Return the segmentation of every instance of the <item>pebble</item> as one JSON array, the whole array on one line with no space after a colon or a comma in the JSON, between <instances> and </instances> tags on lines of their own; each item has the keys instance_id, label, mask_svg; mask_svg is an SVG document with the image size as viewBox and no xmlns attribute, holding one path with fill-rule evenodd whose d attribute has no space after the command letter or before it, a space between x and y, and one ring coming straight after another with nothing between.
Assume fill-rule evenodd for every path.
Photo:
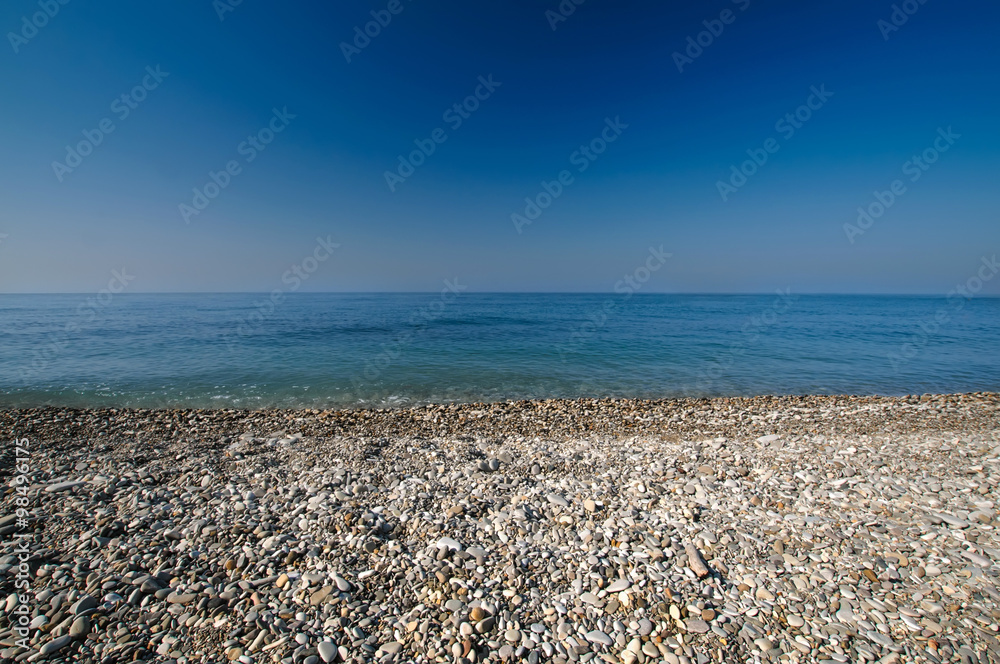
<instances>
[{"instance_id":1,"label":"pebble","mask_svg":"<svg viewBox=\"0 0 1000 664\"><path fill-rule=\"evenodd\" d=\"M72 641L72 637L69 635L63 635L45 643L39 650L39 654L44 657L54 653L60 650Z\"/></svg>"},{"instance_id":2,"label":"pebble","mask_svg":"<svg viewBox=\"0 0 1000 664\"><path fill-rule=\"evenodd\" d=\"M71 490L75 488L87 484L83 481L67 481L49 485L45 489L46 492L55 493Z\"/></svg>"},{"instance_id":3,"label":"pebble","mask_svg":"<svg viewBox=\"0 0 1000 664\"><path fill-rule=\"evenodd\" d=\"M549 502L555 505L562 507L568 507L569 503L566 498L561 495L554 493L549 493L546 497Z\"/></svg>"},{"instance_id":4,"label":"pebble","mask_svg":"<svg viewBox=\"0 0 1000 664\"><path fill-rule=\"evenodd\" d=\"M335 644L327 641L322 641L317 646L318 653L324 662L332 662L336 656L337 658L337 648Z\"/></svg>"},{"instance_id":5,"label":"pebble","mask_svg":"<svg viewBox=\"0 0 1000 664\"><path fill-rule=\"evenodd\" d=\"M606 591L610 593L618 592L627 589L631 587L631 582L625 579L619 579L612 582L608 587L607 585Z\"/></svg>"},{"instance_id":6,"label":"pebble","mask_svg":"<svg viewBox=\"0 0 1000 664\"><path fill-rule=\"evenodd\" d=\"M0 411L0 425L34 441L27 487L32 511L45 522L31 540L32 650L61 661L270 662L276 663L437 661L558 663L703 664L713 661L782 661L984 661L997 644L1000 593L994 588L1000 533L997 515L1000 457L1000 396L981 393L916 397L763 397L656 401L600 400L448 404L389 410L218 411L29 409ZM13 538L0 539L0 578L12 588L19 562ZM0 661L27 660L8 638L0 643ZM17 495L7 487L0 515L15 512ZM10 593L0 607L10 617L20 599ZM0 529L13 527L13 519L0 516Z\"/></svg>"},{"instance_id":7,"label":"pebble","mask_svg":"<svg viewBox=\"0 0 1000 664\"><path fill-rule=\"evenodd\" d=\"M437 548L442 549L448 549L454 551L462 551L462 545L454 539L449 537L441 537L436 544Z\"/></svg>"},{"instance_id":8,"label":"pebble","mask_svg":"<svg viewBox=\"0 0 1000 664\"><path fill-rule=\"evenodd\" d=\"M607 634L599 630L592 630L585 635L585 638L592 643L596 643L608 646L612 645L615 642Z\"/></svg>"},{"instance_id":9,"label":"pebble","mask_svg":"<svg viewBox=\"0 0 1000 664\"><path fill-rule=\"evenodd\" d=\"M91 630L91 619L87 616L78 616L73 622L69 631L70 636L74 638L79 638L84 636Z\"/></svg>"},{"instance_id":10,"label":"pebble","mask_svg":"<svg viewBox=\"0 0 1000 664\"><path fill-rule=\"evenodd\" d=\"M647 619L643 618L638 621L638 633L642 636L647 636L652 633L653 627L652 622Z\"/></svg>"},{"instance_id":11,"label":"pebble","mask_svg":"<svg viewBox=\"0 0 1000 664\"><path fill-rule=\"evenodd\" d=\"M94 609L98 606L98 601L93 597L89 595L84 595L73 604L70 608L71 613L78 615L82 614Z\"/></svg>"},{"instance_id":12,"label":"pebble","mask_svg":"<svg viewBox=\"0 0 1000 664\"><path fill-rule=\"evenodd\" d=\"M685 627L686 631L699 634L703 634L709 631L709 626L707 622L701 619L687 619L685 622Z\"/></svg>"},{"instance_id":13,"label":"pebble","mask_svg":"<svg viewBox=\"0 0 1000 664\"><path fill-rule=\"evenodd\" d=\"M962 551L961 555L968 559L968 560L981 567L987 568L992 566L992 561L987 557L971 551Z\"/></svg>"},{"instance_id":14,"label":"pebble","mask_svg":"<svg viewBox=\"0 0 1000 664\"><path fill-rule=\"evenodd\" d=\"M383 644L380 648L383 652L391 655L395 655L401 651L403 647L403 643L393 641Z\"/></svg>"}]
</instances>

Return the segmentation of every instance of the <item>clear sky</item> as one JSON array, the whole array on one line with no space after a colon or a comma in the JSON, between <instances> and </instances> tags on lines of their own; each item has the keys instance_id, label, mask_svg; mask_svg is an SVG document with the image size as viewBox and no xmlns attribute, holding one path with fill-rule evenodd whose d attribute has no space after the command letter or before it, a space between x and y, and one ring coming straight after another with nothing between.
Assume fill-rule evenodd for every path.
<instances>
[{"instance_id":1,"label":"clear sky","mask_svg":"<svg viewBox=\"0 0 1000 664\"><path fill-rule=\"evenodd\" d=\"M259 0L162 3L8 0L0 10L0 133L0 292L95 292L124 267L131 291L269 291L292 265L314 268L300 288L311 291L435 291L455 277L471 291L612 291L616 282L647 263L652 247L672 255L644 286L647 292L859 292L944 293L975 274L983 258L1000 252L1000 54L996 33L1000 11L996 1L887 1L793 2L750 0L699 2L499 1L452 3L416 0L277 3ZM859 222L859 206L876 214ZM983 290L1000 294L1000 278ZM322 250L316 238L340 247Z\"/></svg>"}]
</instances>

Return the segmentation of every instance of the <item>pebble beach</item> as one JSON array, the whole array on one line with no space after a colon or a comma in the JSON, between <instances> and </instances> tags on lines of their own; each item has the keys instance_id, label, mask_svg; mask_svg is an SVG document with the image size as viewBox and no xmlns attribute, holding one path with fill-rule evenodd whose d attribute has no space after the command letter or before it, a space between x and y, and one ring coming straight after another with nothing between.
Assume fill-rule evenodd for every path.
<instances>
[{"instance_id":1,"label":"pebble beach","mask_svg":"<svg viewBox=\"0 0 1000 664\"><path fill-rule=\"evenodd\" d=\"M168 410L35 408L0 411L2 502L0 524L0 661L317 663L322 662L553 662L704 664L708 662L1000 662L1000 517L1000 394L976 393L895 397L815 396L662 400L553 400L439 405L379 410Z\"/></svg>"}]
</instances>

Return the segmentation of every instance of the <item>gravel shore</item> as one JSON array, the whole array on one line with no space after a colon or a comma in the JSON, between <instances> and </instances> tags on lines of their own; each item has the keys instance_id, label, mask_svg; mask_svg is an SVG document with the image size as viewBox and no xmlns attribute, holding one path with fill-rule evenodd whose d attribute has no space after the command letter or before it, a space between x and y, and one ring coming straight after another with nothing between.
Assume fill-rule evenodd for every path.
<instances>
[{"instance_id":1,"label":"gravel shore","mask_svg":"<svg viewBox=\"0 0 1000 664\"><path fill-rule=\"evenodd\" d=\"M0 660L87 662L455 662L606 662L614 664L737 662L1000 662L1000 522L997 497L1000 461L1000 394L900 397L815 396L685 400L558 400L430 406L396 410L80 410L49 408L0 411L2 503L0 525Z\"/></svg>"}]
</instances>

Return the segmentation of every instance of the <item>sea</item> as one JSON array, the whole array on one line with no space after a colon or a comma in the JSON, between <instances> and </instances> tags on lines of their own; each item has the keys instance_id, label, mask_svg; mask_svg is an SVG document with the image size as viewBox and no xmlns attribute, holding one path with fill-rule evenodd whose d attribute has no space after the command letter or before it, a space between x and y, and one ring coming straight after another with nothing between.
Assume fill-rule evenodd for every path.
<instances>
[{"instance_id":1,"label":"sea","mask_svg":"<svg viewBox=\"0 0 1000 664\"><path fill-rule=\"evenodd\" d=\"M787 291L759 295L481 294L447 291L443 293L354 294L198 294L0 295L0 408L59 405L64 407L301 408L400 407L430 403L560 398L657 398L813 394L889 395L1000 391L1000 297L796 295Z\"/></svg>"}]
</instances>

